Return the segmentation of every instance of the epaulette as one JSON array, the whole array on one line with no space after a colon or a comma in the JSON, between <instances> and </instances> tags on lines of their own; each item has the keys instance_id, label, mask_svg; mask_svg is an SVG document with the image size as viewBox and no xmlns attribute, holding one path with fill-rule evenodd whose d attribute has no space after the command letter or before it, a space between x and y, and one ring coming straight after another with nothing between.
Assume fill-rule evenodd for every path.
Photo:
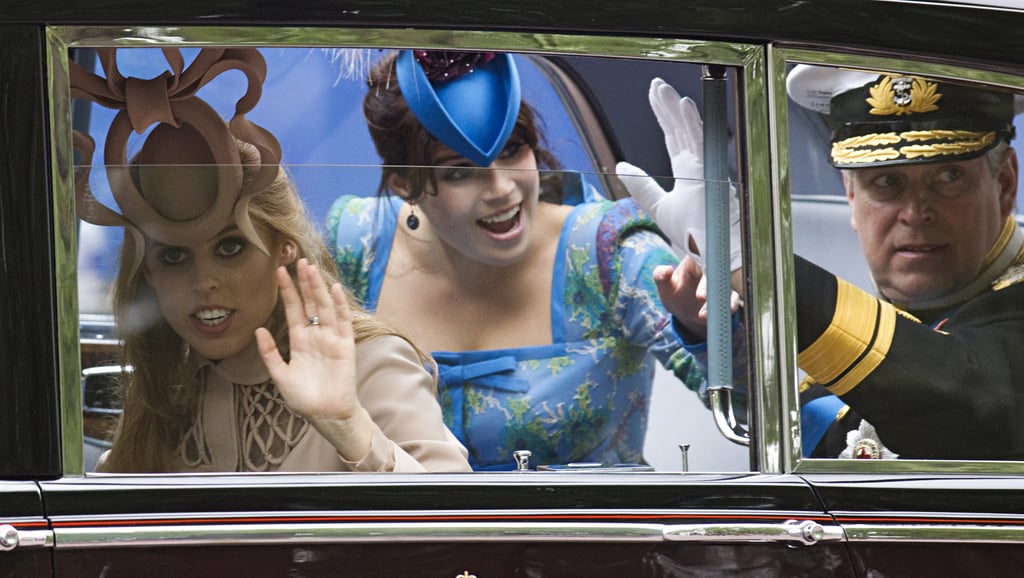
<instances>
[{"instance_id":1,"label":"epaulette","mask_svg":"<svg viewBox=\"0 0 1024 578\"><path fill-rule=\"evenodd\" d=\"M1024 281L1024 264L1016 264L1010 266L1006 271L992 282L992 290L997 291Z\"/></svg>"}]
</instances>

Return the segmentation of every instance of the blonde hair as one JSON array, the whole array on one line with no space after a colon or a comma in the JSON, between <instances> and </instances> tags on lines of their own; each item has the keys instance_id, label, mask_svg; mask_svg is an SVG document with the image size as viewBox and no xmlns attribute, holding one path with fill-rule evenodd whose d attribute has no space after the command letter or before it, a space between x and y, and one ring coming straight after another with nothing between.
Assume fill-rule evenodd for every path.
<instances>
[{"instance_id":1,"label":"blonde hair","mask_svg":"<svg viewBox=\"0 0 1024 578\"><path fill-rule=\"evenodd\" d=\"M142 268L132 267L138 252L145 250L125 235L113 297L114 312L122 345L122 364L133 368L121 376L122 413L110 452L100 469L109 472L166 472L172 469L179 444L194 419L199 401L198 361L189 353L187 345L162 316L154 290L145 279ZM338 282L334 262L317 228L309 218L302 202L283 169L268 188L253 195L248 211L253 223L269 230L273 238L272 251L286 241L295 243L299 257L305 257L320 270L328 287ZM363 309L345 288L353 316L353 326L356 342L386 335L401 335ZM287 329L282 305L279 301L266 324L286 359L288 348ZM245 166L259 161L258 151L250 145L236 141ZM430 356L416 348L421 359L437 379L437 367ZM287 267L295 279L295 261Z\"/></svg>"}]
</instances>

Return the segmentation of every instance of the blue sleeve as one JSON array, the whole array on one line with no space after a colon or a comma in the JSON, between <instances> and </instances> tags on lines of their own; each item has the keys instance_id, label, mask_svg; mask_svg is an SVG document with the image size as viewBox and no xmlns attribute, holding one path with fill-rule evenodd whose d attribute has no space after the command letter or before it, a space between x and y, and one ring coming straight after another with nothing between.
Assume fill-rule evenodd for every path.
<instances>
[{"instance_id":1,"label":"blue sleeve","mask_svg":"<svg viewBox=\"0 0 1024 578\"><path fill-rule=\"evenodd\" d=\"M748 373L747 354L747 343L742 321L742 309L732 315L733 400L735 410L738 415L742 416L746 415L748 394L747 377ZM682 348L692 356L694 362L704 381L700 394L706 400L706 380L708 373L708 345L706 341L696 342L688 342L683 336L687 334L678 321L673 318L672 322L673 332Z\"/></svg>"},{"instance_id":2,"label":"blue sleeve","mask_svg":"<svg viewBox=\"0 0 1024 578\"><path fill-rule=\"evenodd\" d=\"M704 376L692 355L682 345L673 326L671 317L661 303L653 277L653 270L660 265L678 265L678 260L663 237L654 230L643 228L628 232L620 241L618 256L618 280L614 305L614 314L630 342L644 346L691 391L701 394L705 386Z\"/></svg>"},{"instance_id":3,"label":"blue sleeve","mask_svg":"<svg viewBox=\"0 0 1024 578\"><path fill-rule=\"evenodd\" d=\"M346 195L336 199L328 213L326 224L326 243L333 257L340 280L363 305L369 307L367 303L370 281L370 272L376 254L377 210L378 204L375 199Z\"/></svg>"}]
</instances>

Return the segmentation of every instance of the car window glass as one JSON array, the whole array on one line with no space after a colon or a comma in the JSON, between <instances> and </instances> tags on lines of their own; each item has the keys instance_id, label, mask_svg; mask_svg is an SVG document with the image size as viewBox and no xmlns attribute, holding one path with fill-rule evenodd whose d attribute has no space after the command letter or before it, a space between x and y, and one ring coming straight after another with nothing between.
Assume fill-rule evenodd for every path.
<instances>
[{"instance_id":1,"label":"car window glass","mask_svg":"<svg viewBox=\"0 0 1024 578\"><path fill-rule=\"evenodd\" d=\"M802 64L787 68L794 253L798 256L796 277L802 445L804 457L974 459L1021 459L1007 440L983 432L993 423L978 419L978 404L1012 404L1003 392L1011 389L1015 371L991 347L976 349L979 343L998 343L1007 338L1005 332L978 318L978 311L1012 285L1020 248L1020 223L1013 216L1017 184L1013 156L1015 126L1021 122L1020 96L1005 86L969 82L958 76L931 76L921 73ZM944 425L929 433L921 419ZM940 399L963 399L950 406ZM970 382L973 393L965 396L965 384ZM1012 315L1011 307L996 315Z\"/></svg>"},{"instance_id":2,"label":"car window glass","mask_svg":"<svg viewBox=\"0 0 1024 578\"><path fill-rule=\"evenodd\" d=\"M536 109L541 120L547 149L560 160L560 170L544 170L542 178L562 181L566 204L623 197L626 193L614 173L614 161L625 158L657 177L661 187L673 189L672 170L662 134L651 113L647 90L652 77L666 77L680 93L700 100L700 65L516 54L514 58L521 76L523 99ZM375 198L381 178L380 159L369 136L360 103L367 88L366 67L386 52L376 49L263 48L268 73L260 102L246 118L272 132L282 144L282 162L314 221L328 233L332 206L341 195ZM121 406L115 384L132 371L120 362L110 298L123 239L120 227L103 227L79 221L79 283L86 471L90 471L101 453L108 448ZM641 432L643 455L616 465L623 469L742 471L749 469L749 449L722 438L704 402L657 362L653 387L643 392L638 407L651 406ZM89 183L91 192L102 205L117 208L102 166L104 137L116 111L76 100L73 124L97 142ZM136 48L118 50L118 67L124 76L154 77L167 66L159 49ZM223 82L212 82L197 93L227 119L247 80L241 73L228 73ZM91 51L79 48L72 56L84 66L103 72ZM579 299L602 299L599 274L588 287L580 287ZM735 160L738 143L731 139L728 149L730 179L740 180ZM127 150L140 146L147 134L130 136ZM565 419L566 408L550 407L550 419ZM577 460L567 459L558 464L533 461L535 465L563 467ZM521 449L551 441L526 438ZM184 49L186 63L196 56L197 49ZM573 315L587 315L586 303ZM593 467L589 461L573 465L578 468ZM606 317L593 323L615 323Z\"/></svg>"}]
</instances>

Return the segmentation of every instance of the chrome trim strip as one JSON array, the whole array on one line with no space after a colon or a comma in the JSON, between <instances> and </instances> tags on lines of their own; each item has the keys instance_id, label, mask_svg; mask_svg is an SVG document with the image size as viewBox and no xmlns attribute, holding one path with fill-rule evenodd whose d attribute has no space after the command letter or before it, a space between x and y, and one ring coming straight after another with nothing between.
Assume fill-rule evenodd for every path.
<instances>
[{"instance_id":1,"label":"chrome trim strip","mask_svg":"<svg viewBox=\"0 0 1024 578\"><path fill-rule=\"evenodd\" d=\"M691 41L660 37L621 37L605 35L590 36L567 34L399 28L335 28L224 26L187 26L175 27L113 26L73 27L56 26L47 29L70 47L86 46L93 47L116 46L156 47L163 46L291 46L317 48L324 47L448 48L455 46L465 49L631 57L744 66L751 54L761 51L759 45L722 42Z\"/></svg>"},{"instance_id":2,"label":"chrome trim strip","mask_svg":"<svg viewBox=\"0 0 1024 578\"><path fill-rule=\"evenodd\" d=\"M777 194L772 178L772 169L764 157L765 151L772 151L770 111L766 104L769 93L767 54L761 47L749 57L742 70L742 85L738 88L743 99L739 119L743 124L736 132L745 139L739 143L737 154L739 169L745 171L737 184L741 197L741 221L749 225L743 229L744 261L747 268L748 289L745 301L749 363L755 386L748 404L756 413L756 428L750 429L752 456L758 471L771 474L785 472L782 435L784 431L779 408L779 384L783 383L785 367L779 364L779 341L776 328L778 305L775 270L777 249L773 245L775 237L773 210Z\"/></svg>"},{"instance_id":3,"label":"chrome trim strip","mask_svg":"<svg viewBox=\"0 0 1024 578\"><path fill-rule=\"evenodd\" d=\"M77 255L78 249L73 170L74 158L72 143L72 131L68 47L53 30L48 28L46 32L48 98L50 123L51 173L54 232L54 266L57 315L59 396L61 416L60 430L63 471L65 475L80 475L84 474L81 374Z\"/></svg>"},{"instance_id":4,"label":"chrome trim strip","mask_svg":"<svg viewBox=\"0 0 1024 578\"><path fill-rule=\"evenodd\" d=\"M1024 473L1024 461L966 461L944 460L850 460L828 459L805 459L797 457L794 473L851 473L866 474L881 473L885 474L904 473L925 473L942 475L963 474L985 475L1018 474ZM793 426L794 435L799 436L799 421L798 416Z\"/></svg>"},{"instance_id":5,"label":"chrome trim strip","mask_svg":"<svg viewBox=\"0 0 1024 578\"><path fill-rule=\"evenodd\" d=\"M1024 527L1015 527L996 525L907 524L843 524L849 542L863 543L867 542L904 543L963 543L990 544L1024 544Z\"/></svg>"},{"instance_id":6,"label":"chrome trim strip","mask_svg":"<svg viewBox=\"0 0 1024 578\"><path fill-rule=\"evenodd\" d=\"M666 527L666 539L673 541L729 543L742 543L767 541L784 542L793 542L805 545L811 545L824 541L832 542L843 541L845 536L842 528L838 526L824 526L816 522L807 521L799 522L795 520L781 524L723 524L679 525Z\"/></svg>"},{"instance_id":7,"label":"chrome trim strip","mask_svg":"<svg viewBox=\"0 0 1024 578\"><path fill-rule=\"evenodd\" d=\"M13 526L8 524L0 525L0 553L19 549L49 547L54 547L54 532L50 530L19 530Z\"/></svg>"},{"instance_id":8,"label":"chrome trim strip","mask_svg":"<svg viewBox=\"0 0 1024 578\"><path fill-rule=\"evenodd\" d=\"M774 347L778 373L776 389L779 393L775 408L782 421L778 429L777 452L781 472L792 472L800 454L799 433L795 424L799 424L799 402L791 385L797 382L798 368L796 354L795 268L792 258L793 248L789 145L788 114L788 99L785 88L786 68L784 53L773 46L768 47L767 93L770 114L769 127L772 146L767 147L771 154L771 198L778 200L767 208L771 217L771 236L765 246L774 252L773 262L777 273L772 287L774 314L776 329Z\"/></svg>"},{"instance_id":9,"label":"chrome trim strip","mask_svg":"<svg viewBox=\"0 0 1024 578\"><path fill-rule=\"evenodd\" d=\"M418 522L375 523L175 525L156 527L127 526L122 528L68 528L56 530L56 548L63 549L157 546L271 544L286 540L290 543L341 543L433 541L458 542L661 542L665 541L749 543L771 541L811 544L821 541L843 541L843 530L837 526L823 526L814 521L771 524L685 524L681 525L598 523L580 523Z\"/></svg>"},{"instance_id":10,"label":"chrome trim strip","mask_svg":"<svg viewBox=\"0 0 1024 578\"><path fill-rule=\"evenodd\" d=\"M18 548L28 548L53 547L55 543L55 539L54 532L50 530L30 530L26 531L19 531L19 541Z\"/></svg>"},{"instance_id":11,"label":"chrome trim strip","mask_svg":"<svg viewBox=\"0 0 1024 578\"><path fill-rule=\"evenodd\" d=\"M741 154L749 158L752 150L764 150L768 146L766 115L762 103L764 96L764 53L761 45L723 42L690 41L655 37L629 37L397 28L332 28L217 26L50 26L46 28L49 89L51 145L55 223L56 273L63 294L58 301L58 329L60 336L60 389L64 475L83 476L82 439L77 280L73 171L68 64L68 49L76 47L125 46L148 47L171 46L292 46L317 48L342 47L446 48L454 45L467 49L621 57L735 66L744 81L743 98L749 110L744 129L749 136ZM773 411L776 381L769 373L772 364L766 363L760 368L764 377L757 397L761 411ZM759 162L757 167L747 167L749 180L759 190L768 183L767 169ZM770 448L778 447L777 420L758 420L769 433L761 433ZM760 458L766 472L780 472L776 449L771 449ZM758 347L759 359L772 359L773 343ZM764 227L755 237L759 241L771 233ZM754 292L769 297L769 290Z\"/></svg>"},{"instance_id":12,"label":"chrome trim strip","mask_svg":"<svg viewBox=\"0 0 1024 578\"><path fill-rule=\"evenodd\" d=\"M663 526L659 524L543 523L443 522L378 522L374 523L229 524L221 525L171 525L158 527L88 528L60 529L56 531L58 549L130 546L216 545L231 544L271 544L286 540L292 543L336 543L425 541L466 542L518 541L657 542L663 541Z\"/></svg>"}]
</instances>

